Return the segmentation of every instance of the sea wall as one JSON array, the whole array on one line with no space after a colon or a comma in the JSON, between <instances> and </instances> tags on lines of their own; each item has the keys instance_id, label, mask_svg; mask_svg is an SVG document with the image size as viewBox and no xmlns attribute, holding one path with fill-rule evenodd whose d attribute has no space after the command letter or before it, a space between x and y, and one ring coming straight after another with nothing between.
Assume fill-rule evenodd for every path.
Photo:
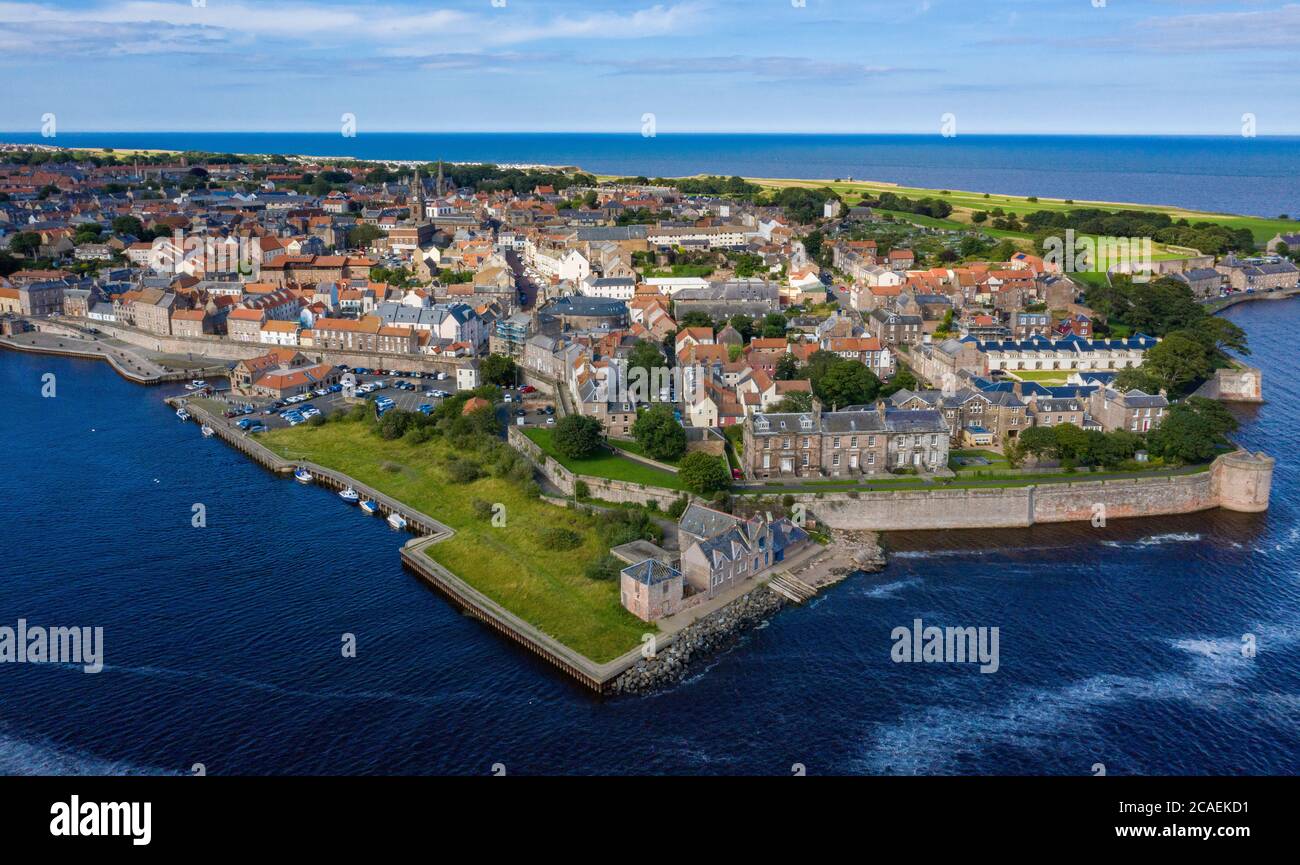
<instances>
[{"instance_id":1,"label":"sea wall","mask_svg":"<svg viewBox=\"0 0 1300 865\"><path fill-rule=\"evenodd\" d=\"M221 360L236 361L262 356L276 346L266 344L240 342L217 336L191 337L162 336L124 325L80 319L68 319L83 327L94 327L104 334L141 348L173 355L193 355ZM475 366L473 358L435 358L402 353L325 351L309 347L297 348L306 356L325 362L367 368L398 369L425 372L444 372L454 377L458 368ZM41 331L69 334L81 332L55 322L41 320L36 323Z\"/></svg>"},{"instance_id":2,"label":"sea wall","mask_svg":"<svg viewBox=\"0 0 1300 865\"><path fill-rule=\"evenodd\" d=\"M1020 528L1042 523L1089 521L1103 515L1107 519L1186 514L1220 507L1239 512L1260 512L1268 509L1274 460L1266 455L1240 451L1221 456L1207 469L1174 474L1156 473L1144 477L1092 480L1082 473L1077 480L1010 487L913 489L892 491L799 493L792 496L820 523L832 529L883 531L999 528ZM565 495L573 495L577 481L585 482L592 497L618 503L646 503L653 500L663 509L684 494L678 491L574 474L545 455L537 445L512 426L509 432L509 443L530 457L540 472Z\"/></svg>"},{"instance_id":3,"label":"sea wall","mask_svg":"<svg viewBox=\"0 0 1300 865\"><path fill-rule=\"evenodd\" d=\"M846 493L796 496L796 500L805 503L818 521L835 529L905 530L1027 527L1039 523L1089 521L1099 516L1110 519L1195 513L1217 507L1244 512L1261 512L1268 508L1274 460L1266 455L1240 451L1219 457L1209 469L1192 473L1121 479L1038 484L1033 486L989 489L945 489L863 493L856 496Z\"/></svg>"}]
</instances>

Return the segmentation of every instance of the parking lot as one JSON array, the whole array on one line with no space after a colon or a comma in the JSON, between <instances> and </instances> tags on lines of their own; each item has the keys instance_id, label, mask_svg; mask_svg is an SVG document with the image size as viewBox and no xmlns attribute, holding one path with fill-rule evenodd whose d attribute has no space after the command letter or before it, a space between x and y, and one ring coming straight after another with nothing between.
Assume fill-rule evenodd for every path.
<instances>
[{"instance_id":1,"label":"parking lot","mask_svg":"<svg viewBox=\"0 0 1300 865\"><path fill-rule=\"evenodd\" d=\"M228 392L214 393L214 398L227 403L231 420L246 429L260 425L268 429L278 429L306 422L317 414L326 415L348 411L360 401L391 400L391 409L412 412L433 410L444 399L455 393L455 382L450 379L439 380L429 376L416 377L412 374L383 374L367 371L363 373L353 373L358 389L356 397L349 398L339 384L323 389L325 393L281 400L233 395ZM504 424L527 426L554 425L554 410L551 398L536 392L522 392L518 389L508 389L503 392L503 401L495 408Z\"/></svg>"}]
</instances>

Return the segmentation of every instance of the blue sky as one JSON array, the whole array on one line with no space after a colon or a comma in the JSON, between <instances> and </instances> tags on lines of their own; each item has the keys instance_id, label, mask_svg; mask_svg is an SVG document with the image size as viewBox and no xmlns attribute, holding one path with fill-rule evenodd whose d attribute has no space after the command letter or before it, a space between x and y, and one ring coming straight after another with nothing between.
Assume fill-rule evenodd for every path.
<instances>
[{"instance_id":1,"label":"blue sky","mask_svg":"<svg viewBox=\"0 0 1300 865\"><path fill-rule=\"evenodd\" d=\"M1256 114L1259 134L1300 134L1300 100L1294 83L1300 61L1300 3L1248 0L830 0L584 0L396 0L85 0L0 2L0 130L37 130L43 113L55 112L61 130L336 130L345 111L368 131L640 131L642 114L654 113L659 131L938 132L942 114L955 114L960 133L1239 134L1243 113Z\"/></svg>"}]
</instances>

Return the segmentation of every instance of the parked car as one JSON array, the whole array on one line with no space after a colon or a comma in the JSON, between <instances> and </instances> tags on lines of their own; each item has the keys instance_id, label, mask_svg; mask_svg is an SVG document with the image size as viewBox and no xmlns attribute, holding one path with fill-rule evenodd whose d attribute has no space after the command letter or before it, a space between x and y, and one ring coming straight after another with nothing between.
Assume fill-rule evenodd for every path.
<instances>
[{"instance_id":1,"label":"parked car","mask_svg":"<svg viewBox=\"0 0 1300 865\"><path fill-rule=\"evenodd\" d=\"M536 388L530 385L525 385L519 388L520 394L533 393L536 391Z\"/></svg>"}]
</instances>

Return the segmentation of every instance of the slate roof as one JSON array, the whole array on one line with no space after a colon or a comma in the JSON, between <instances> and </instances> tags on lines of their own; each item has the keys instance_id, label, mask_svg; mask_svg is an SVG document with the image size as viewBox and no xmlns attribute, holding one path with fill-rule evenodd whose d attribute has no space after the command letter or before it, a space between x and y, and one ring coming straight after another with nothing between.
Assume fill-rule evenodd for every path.
<instances>
[{"instance_id":1,"label":"slate roof","mask_svg":"<svg viewBox=\"0 0 1300 865\"><path fill-rule=\"evenodd\" d=\"M647 586L651 586L667 582L676 579L681 579L681 573L669 565L655 559L648 559L639 563L623 568L622 573Z\"/></svg>"},{"instance_id":2,"label":"slate roof","mask_svg":"<svg viewBox=\"0 0 1300 865\"><path fill-rule=\"evenodd\" d=\"M693 501L679 519L679 529L694 536L706 538L718 535L741 522L737 517L704 506Z\"/></svg>"}]
</instances>

